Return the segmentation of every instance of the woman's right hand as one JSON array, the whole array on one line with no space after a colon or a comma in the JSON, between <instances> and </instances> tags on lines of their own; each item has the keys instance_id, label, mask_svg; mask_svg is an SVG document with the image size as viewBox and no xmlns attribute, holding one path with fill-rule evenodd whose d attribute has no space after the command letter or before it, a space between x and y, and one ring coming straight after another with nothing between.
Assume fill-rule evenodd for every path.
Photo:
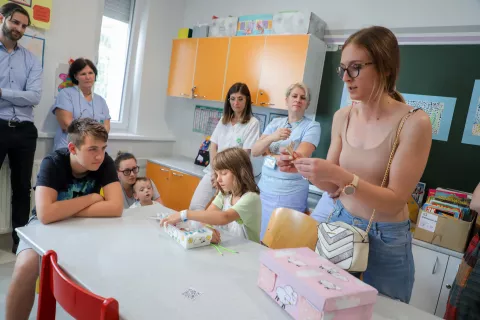
<instances>
[{"instance_id":1,"label":"woman's right hand","mask_svg":"<svg viewBox=\"0 0 480 320\"><path fill-rule=\"evenodd\" d=\"M282 140L286 140L290 137L291 131L290 129L286 128L278 128L275 132L271 134L271 137L274 143L275 142Z\"/></svg>"}]
</instances>

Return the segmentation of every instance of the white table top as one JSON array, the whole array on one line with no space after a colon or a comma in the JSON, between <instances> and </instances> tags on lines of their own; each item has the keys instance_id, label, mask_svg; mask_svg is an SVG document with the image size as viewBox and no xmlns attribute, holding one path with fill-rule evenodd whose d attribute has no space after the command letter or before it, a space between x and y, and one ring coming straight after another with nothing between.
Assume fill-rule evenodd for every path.
<instances>
[{"instance_id":1,"label":"white table top","mask_svg":"<svg viewBox=\"0 0 480 320\"><path fill-rule=\"evenodd\" d=\"M121 319L226 319L290 319L289 315L283 310L257 286L260 252L268 249L258 244L241 239L224 236L222 240L222 246L236 250L239 254L226 252L222 256L211 246L186 250L168 236L156 221L146 217L171 210L155 206L126 210L122 218L77 218L46 225L27 226L17 229L19 236L32 245L39 254L43 254L50 249L56 250L59 258L59 263L70 276L83 286L95 293L107 297L112 297L119 300ZM397 319L439 319L411 306L379 296L375 308L374 320ZM203 293L193 302L183 297L182 293L191 287Z\"/></svg>"}]
</instances>

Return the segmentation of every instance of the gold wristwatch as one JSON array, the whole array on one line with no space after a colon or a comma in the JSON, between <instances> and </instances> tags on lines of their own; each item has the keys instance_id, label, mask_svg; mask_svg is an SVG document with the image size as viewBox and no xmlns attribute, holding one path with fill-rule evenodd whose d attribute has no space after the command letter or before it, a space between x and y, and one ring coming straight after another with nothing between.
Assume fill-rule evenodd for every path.
<instances>
[{"instance_id":1,"label":"gold wristwatch","mask_svg":"<svg viewBox=\"0 0 480 320\"><path fill-rule=\"evenodd\" d=\"M359 179L359 177L358 176L354 174L354 177L352 182L344 187L343 189L343 193L346 195L353 195L355 192L358 185Z\"/></svg>"}]
</instances>

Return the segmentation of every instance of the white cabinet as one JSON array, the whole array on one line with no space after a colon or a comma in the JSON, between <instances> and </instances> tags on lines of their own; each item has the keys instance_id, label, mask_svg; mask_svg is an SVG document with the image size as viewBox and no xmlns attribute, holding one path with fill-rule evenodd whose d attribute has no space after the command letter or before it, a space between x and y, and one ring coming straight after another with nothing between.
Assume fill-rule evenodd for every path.
<instances>
[{"instance_id":1,"label":"white cabinet","mask_svg":"<svg viewBox=\"0 0 480 320\"><path fill-rule=\"evenodd\" d=\"M424 248L414 245L413 244L412 249L415 265L415 280L412 294L410 304L431 314L435 314L435 312L439 298L449 257L448 255Z\"/></svg>"},{"instance_id":2,"label":"white cabinet","mask_svg":"<svg viewBox=\"0 0 480 320\"><path fill-rule=\"evenodd\" d=\"M448 262L442 286L435 313L436 316L443 318L446 310L446 306L451 287L454 283L459 266L461 262L461 259L454 257L450 256Z\"/></svg>"}]
</instances>

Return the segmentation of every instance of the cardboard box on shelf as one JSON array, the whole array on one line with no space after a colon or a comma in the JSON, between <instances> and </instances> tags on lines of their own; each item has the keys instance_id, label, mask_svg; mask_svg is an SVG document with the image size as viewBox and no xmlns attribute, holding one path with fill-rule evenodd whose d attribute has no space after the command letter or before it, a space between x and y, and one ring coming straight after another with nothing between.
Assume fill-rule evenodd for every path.
<instances>
[{"instance_id":1,"label":"cardboard box on shelf","mask_svg":"<svg viewBox=\"0 0 480 320\"><path fill-rule=\"evenodd\" d=\"M476 214L473 214L470 221L465 221L442 215L434 214L421 210L419 216L418 222L414 234L414 238L426 242L459 252L464 252L466 248L467 243L470 238L472 227L477 219Z\"/></svg>"}]
</instances>

